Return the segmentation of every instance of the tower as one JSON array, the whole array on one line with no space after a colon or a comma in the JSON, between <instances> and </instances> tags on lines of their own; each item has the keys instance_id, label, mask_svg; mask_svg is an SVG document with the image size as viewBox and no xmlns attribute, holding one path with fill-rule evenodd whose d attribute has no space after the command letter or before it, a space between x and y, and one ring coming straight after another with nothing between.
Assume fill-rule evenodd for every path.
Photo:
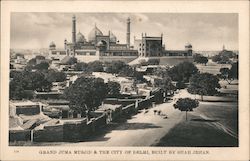
<instances>
[{"instance_id":1,"label":"tower","mask_svg":"<svg viewBox=\"0 0 250 161\"><path fill-rule=\"evenodd\" d=\"M67 47L67 40L65 38L64 43L64 48L66 51Z\"/></svg>"},{"instance_id":2,"label":"tower","mask_svg":"<svg viewBox=\"0 0 250 161\"><path fill-rule=\"evenodd\" d=\"M190 43L186 43L185 48L185 49L187 52L187 56L192 56L192 50L193 52L192 47L192 45Z\"/></svg>"},{"instance_id":3,"label":"tower","mask_svg":"<svg viewBox=\"0 0 250 161\"><path fill-rule=\"evenodd\" d=\"M127 39L126 40L127 48L130 48L130 19L128 16L127 23L127 33L126 37Z\"/></svg>"},{"instance_id":4,"label":"tower","mask_svg":"<svg viewBox=\"0 0 250 161\"><path fill-rule=\"evenodd\" d=\"M75 55L75 51L76 41L76 19L75 15L73 15L72 20L72 37L73 51L73 55Z\"/></svg>"},{"instance_id":5,"label":"tower","mask_svg":"<svg viewBox=\"0 0 250 161\"><path fill-rule=\"evenodd\" d=\"M223 50L222 48L223 52L225 49L225 45L223 43Z\"/></svg>"},{"instance_id":6,"label":"tower","mask_svg":"<svg viewBox=\"0 0 250 161\"><path fill-rule=\"evenodd\" d=\"M75 44L76 42L76 19L75 14L72 18L72 43Z\"/></svg>"}]
</instances>

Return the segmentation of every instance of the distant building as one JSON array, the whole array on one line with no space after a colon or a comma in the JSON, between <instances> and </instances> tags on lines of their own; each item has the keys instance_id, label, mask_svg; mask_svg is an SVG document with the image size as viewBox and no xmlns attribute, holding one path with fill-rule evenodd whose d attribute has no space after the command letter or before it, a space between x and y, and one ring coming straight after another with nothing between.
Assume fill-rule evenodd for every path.
<instances>
[{"instance_id":1,"label":"distant building","mask_svg":"<svg viewBox=\"0 0 250 161\"><path fill-rule=\"evenodd\" d=\"M163 45L163 35L157 37L147 36L146 33L139 39L135 38L134 43L134 47L131 46L130 39L130 18L127 19L126 44L120 44L115 35L110 31L105 36L102 31L95 25L88 35L88 41L85 37L81 32L76 33L76 18L74 15L72 18L72 41L70 42L65 39L64 44L64 49L57 49L55 43L51 42L49 46L49 58L56 61L60 61L64 59L64 57L68 56L72 57L76 57L78 61L83 62L100 61L107 62L119 60L128 63L134 61L132 64L140 63L134 60L139 59L145 59L143 58L152 59L160 59L160 64L166 65L170 63L170 65L174 65L177 63L184 61L193 61L192 56L192 45L188 43L185 47L185 50L165 50L165 45Z\"/></svg>"},{"instance_id":2,"label":"distant building","mask_svg":"<svg viewBox=\"0 0 250 161\"><path fill-rule=\"evenodd\" d=\"M94 72L91 74L95 76L94 77L98 78L102 78L104 81L106 83L110 81L119 83L121 87L120 93L121 92L123 94L136 94L136 92L134 88L134 79L133 79L129 77L120 77L113 74L102 72Z\"/></svg>"}]
</instances>

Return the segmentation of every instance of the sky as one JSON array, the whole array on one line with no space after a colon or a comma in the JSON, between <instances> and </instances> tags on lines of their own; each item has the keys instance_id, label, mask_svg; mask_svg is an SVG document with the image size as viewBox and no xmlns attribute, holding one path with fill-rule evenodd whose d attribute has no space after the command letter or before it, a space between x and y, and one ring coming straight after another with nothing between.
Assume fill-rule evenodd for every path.
<instances>
[{"instance_id":1,"label":"sky","mask_svg":"<svg viewBox=\"0 0 250 161\"><path fill-rule=\"evenodd\" d=\"M55 42L57 48L63 48L64 42L64 38L71 42L72 22L72 16L76 15L76 27L77 33L80 32L88 39L88 35L95 25L102 31L104 35L108 35L109 29L116 36L120 43L126 43L126 21L129 16L131 20L131 45L134 41L134 37L139 38L141 37L142 33L147 33L147 36L159 36L163 33L163 42L167 49L183 50L186 43L191 43L193 46L193 50L221 50L224 43L226 49L234 50L238 50L238 15L234 13L44 13L38 12L34 13L28 12L24 12L20 13L16 12L11 14L10 40L11 48L14 49L29 49L48 48L51 41Z\"/></svg>"}]
</instances>

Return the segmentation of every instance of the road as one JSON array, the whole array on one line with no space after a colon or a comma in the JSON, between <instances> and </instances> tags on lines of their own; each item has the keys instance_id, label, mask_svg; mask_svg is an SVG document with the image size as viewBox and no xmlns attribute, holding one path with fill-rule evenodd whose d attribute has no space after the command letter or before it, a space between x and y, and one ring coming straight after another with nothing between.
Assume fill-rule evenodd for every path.
<instances>
[{"instance_id":1,"label":"road","mask_svg":"<svg viewBox=\"0 0 250 161\"><path fill-rule=\"evenodd\" d=\"M103 135L88 141L76 143L68 143L62 145L64 146L71 146L69 145L80 146L150 146L156 144L164 136L165 136L167 132L184 118L184 113L181 113L178 109L174 109L173 105L176 99L176 98L189 96L186 90L182 90L173 97L173 101L157 105L153 108L152 108L147 111L143 111L135 115L124 123L122 123L112 129L107 133ZM154 110L161 110L162 115L154 114ZM164 117L167 115L167 118Z\"/></svg>"}]
</instances>

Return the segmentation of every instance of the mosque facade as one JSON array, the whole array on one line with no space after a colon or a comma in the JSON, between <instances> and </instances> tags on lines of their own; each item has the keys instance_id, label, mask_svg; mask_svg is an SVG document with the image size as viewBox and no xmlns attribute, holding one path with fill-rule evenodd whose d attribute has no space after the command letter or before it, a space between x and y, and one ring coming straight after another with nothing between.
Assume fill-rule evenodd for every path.
<instances>
[{"instance_id":1,"label":"mosque facade","mask_svg":"<svg viewBox=\"0 0 250 161\"><path fill-rule=\"evenodd\" d=\"M99 61L114 61L119 60L128 63L134 62L135 63L140 59L159 59L162 64L168 64L167 62L173 63L173 58L178 59L177 62L182 61L192 61L192 45L188 43L185 47L185 50L165 50L165 45L163 45L163 35L157 37L147 36L146 33L142 35L140 39L134 38L134 45L132 46L130 42L130 18L127 19L126 44L120 44L116 37L110 30L107 35L104 35L102 31L95 25L93 29L89 32L88 37L88 41L81 32L76 33L76 18L74 15L72 18L72 41L64 40L64 49L57 49L55 43L51 42L49 46L49 58L53 60L58 60L60 61L66 57L75 57L80 62L89 62L98 60ZM166 62L167 58L171 61Z\"/></svg>"}]
</instances>

